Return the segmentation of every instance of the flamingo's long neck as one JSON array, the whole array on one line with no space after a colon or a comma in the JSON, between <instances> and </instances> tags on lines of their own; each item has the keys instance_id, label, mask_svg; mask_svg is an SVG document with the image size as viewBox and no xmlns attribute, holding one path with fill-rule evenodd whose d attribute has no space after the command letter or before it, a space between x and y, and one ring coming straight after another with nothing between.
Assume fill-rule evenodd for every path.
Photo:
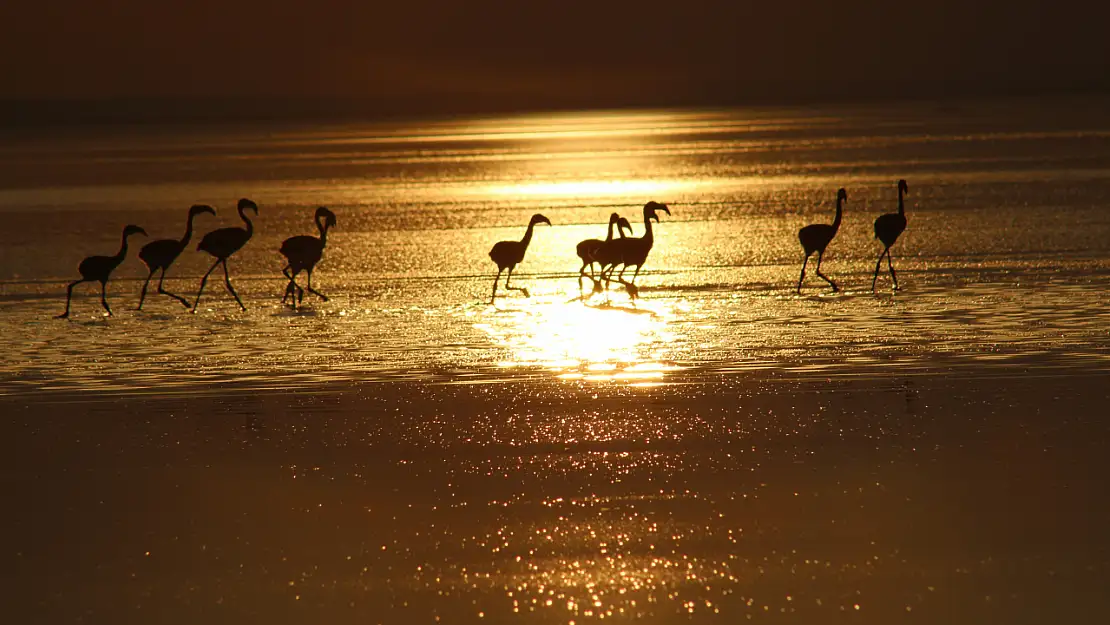
<instances>
[{"instance_id":1,"label":"flamingo's long neck","mask_svg":"<svg viewBox=\"0 0 1110 625\"><path fill-rule=\"evenodd\" d=\"M653 233L650 215L651 213L647 210L644 211L645 232L644 236L640 238L648 243L649 248L653 241Z\"/></svg>"},{"instance_id":2,"label":"flamingo's long neck","mask_svg":"<svg viewBox=\"0 0 1110 625\"><path fill-rule=\"evenodd\" d=\"M243 208L239 208L238 213L241 219L245 222L246 226L246 232L248 237L251 237L253 234L253 225L250 219L247 217Z\"/></svg>"},{"instance_id":3,"label":"flamingo's long neck","mask_svg":"<svg viewBox=\"0 0 1110 625\"><path fill-rule=\"evenodd\" d=\"M197 213L190 213L187 220L187 225L183 236L180 241L180 245L183 250L186 247L190 240L193 232L193 221Z\"/></svg>"},{"instance_id":4,"label":"flamingo's long neck","mask_svg":"<svg viewBox=\"0 0 1110 625\"><path fill-rule=\"evenodd\" d=\"M320 235L319 237L322 244L326 244L326 238L328 229L326 225L326 217L322 215L316 218L316 224L318 228ZM325 219L325 221L321 221L321 217Z\"/></svg>"},{"instance_id":5,"label":"flamingo's long neck","mask_svg":"<svg viewBox=\"0 0 1110 625\"><path fill-rule=\"evenodd\" d=\"M125 259L128 247L127 239L129 233L125 233L122 237L121 246L118 252L112 259L115 265L119 265Z\"/></svg>"},{"instance_id":6,"label":"flamingo's long neck","mask_svg":"<svg viewBox=\"0 0 1110 625\"><path fill-rule=\"evenodd\" d=\"M832 225L832 229L834 233L838 230L842 220L842 201L839 196L837 199L835 217Z\"/></svg>"},{"instance_id":7,"label":"flamingo's long neck","mask_svg":"<svg viewBox=\"0 0 1110 625\"><path fill-rule=\"evenodd\" d=\"M904 215L904 209L903 188L899 185L898 194L898 211L899 215Z\"/></svg>"},{"instance_id":8,"label":"flamingo's long neck","mask_svg":"<svg viewBox=\"0 0 1110 625\"><path fill-rule=\"evenodd\" d=\"M606 242L613 240L614 229L614 225L619 221L616 219L612 219L611 217L608 227Z\"/></svg>"},{"instance_id":9,"label":"flamingo's long neck","mask_svg":"<svg viewBox=\"0 0 1110 625\"><path fill-rule=\"evenodd\" d=\"M526 249L530 243L533 233L535 222L530 222L527 229L525 234L521 241L522 246Z\"/></svg>"}]
</instances>

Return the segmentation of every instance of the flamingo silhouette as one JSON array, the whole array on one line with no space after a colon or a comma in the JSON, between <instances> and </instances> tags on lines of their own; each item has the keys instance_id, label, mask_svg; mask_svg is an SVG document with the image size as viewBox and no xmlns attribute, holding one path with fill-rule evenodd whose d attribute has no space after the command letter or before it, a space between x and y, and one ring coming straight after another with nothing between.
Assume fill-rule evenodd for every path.
<instances>
[{"instance_id":1,"label":"flamingo silhouette","mask_svg":"<svg viewBox=\"0 0 1110 625\"><path fill-rule=\"evenodd\" d=\"M522 292L526 297L530 296L526 288L520 287L511 287L510 283L512 272L516 265L522 262L533 234L534 226L538 223L545 223L550 226L551 222L544 216L537 213L532 216L524 236L520 241L501 241L496 243L489 252L489 256L498 265L498 273L493 286L493 292L491 298L491 304L495 301L498 281L502 272L508 268L508 273L505 285L505 290L517 290Z\"/></svg>"},{"instance_id":2,"label":"flamingo silhouette","mask_svg":"<svg viewBox=\"0 0 1110 625\"><path fill-rule=\"evenodd\" d=\"M227 259L246 244L253 235L253 224L245 214L245 210L249 209L258 215L258 206L251 200L243 197L237 204L238 215L246 224L245 228L232 227L215 230L206 234L198 244L197 249L208 253L217 259L202 278L197 297L193 307L195 313L207 279L217 265L222 265L228 290L233 295L243 311L247 310L232 286L227 266Z\"/></svg>"},{"instance_id":3,"label":"flamingo silhouette","mask_svg":"<svg viewBox=\"0 0 1110 625\"><path fill-rule=\"evenodd\" d=\"M624 238L623 229L627 228L631 233L631 228L627 220L619 216L619 214L614 212L610 216L606 240L592 239L584 240L577 244L576 253L583 263L580 269L579 285L581 290L586 268L590 268L590 278L594 285L594 292L600 291L600 282L597 278L593 265L600 262L599 254L605 245L612 241L615 224L622 238ZM604 266L599 267L604 271Z\"/></svg>"},{"instance_id":4,"label":"flamingo silhouette","mask_svg":"<svg viewBox=\"0 0 1110 625\"><path fill-rule=\"evenodd\" d=\"M140 226L128 225L123 229L121 247L115 256L91 256L82 260L78 268L82 278L69 284L67 288L67 297L65 311L56 318L69 318L71 300L73 288L81 282L101 282L101 302L110 317L113 314L106 299L106 286L111 274L125 259L128 246L128 237L134 234L141 234L145 236L146 232Z\"/></svg>"},{"instance_id":5,"label":"flamingo silhouette","mask_svg":"<svg viewBox=\"0 0 1110 625\"><path fill-rule=\"evenodd\" d=\"M279 251L288 261L282 272L290 280L281 303L285 303L290 296L295 295L294 308L303 300L304 290L295 282L295 278L302 270L307 272L307 290L328 302L327 297L311 287L311 278L314 267L322 257L329 228L336 226L336 215L326 207L319 207L313 219L321 236L300 235L288 238L283 242Z\"/></svg>"},{"instance_id":6,"label":"flamingo silhouette","mask_svg":"<svg viewBox=\"0 0 1110 625\"><path fill-rule=\"evenodd\" d=\"M643 213L645 225L645 234L641 237L631 237L613 240L605 247L612 248L612 260L607 273L602 272L607 284L611 281L611 275L617 265L623 265L616 280L624 285L631 296L635 298L638 291L635 282L639 272L653 246L654 239L651 220L659 221L657 212L661 210L670 216L669 208L665 204L650 201L643 206ZM623 281L623 275L626 269L633 266L636 268L631 282Z\"/></svg>"},{"instance_id":7,"label":"flamingo silhouette","mask_svg":"<svg viewBox=\"0 0 1110 625\"><path fill-rule=\"evenodd\" d=\"M799 240L803 247L805 255L797 290L800 295L805 275L805 271L810 256L816 251L818 255L816 274L830 284L834 293L839 290L835 282L826 276L820 271L823 254L828 245L835 236L841 223L842 213L842 202L847 200L846 189L840 188L837 193L835 218L832 224L814 224L808 225L799 230L798 235Z\"/></svg>"},{"instance_id":8,"label":"flamingo silhouette","mask_svg":"<svg viewBox=\"0 0 1110 625\"><path fill-rule=\"evenodd\" d=\"M617 219L617 231L620 235L620 239L610 240L606 241L597 251L595 255L598 264L602 266L602 274L612 266L620 262L620 250L616 247L621 244L613 242L628 238L623 231L628 230L628 236L632 236L632 225L624 218ZM598 291L602 286L595 281L594 287L594 292Z\"/></svg>"},{"instance_id":9,"label":"flamingo silhouette","mask_svg":"<svg viewBox=\"0 0 1110 625\"><path fill-rule=\"evenodd\" d=\"M215 215L215 211L211 206L198 204L191 207L188 214L186 230L183 236L180 240L167 239L157 240L144 245L139 252L139 258L149 267L149 273L142 288L140 300L137 310L142 310L149 283L156 271L161 270L158 286L158 293L170 296L181 302L185 307L189 308L187 300L180 296L164 290L163 283L166 271L186 247L191 239L193 228L193 221L196 216L203 213Z\"/></svg>"},{"instance_id":10,"label":"flamingo silhouette","mask_svg":"<svg viewBox=\"0 0 1110 625\"><path fill-rule=\"evenodd\" d=\"M890 250L907 226L907 220L905 214L903 193L908 193L908 187L907 182L903 179L898 181L898 213L883 214L875 220L874 225L875 238L879 239L884 245L884 249L878 259L873 279L872 288L874 292L883 256L886 256L893 283L893 290L898 290L896 275L891 259Z\"/></svg>"}]
</instances>

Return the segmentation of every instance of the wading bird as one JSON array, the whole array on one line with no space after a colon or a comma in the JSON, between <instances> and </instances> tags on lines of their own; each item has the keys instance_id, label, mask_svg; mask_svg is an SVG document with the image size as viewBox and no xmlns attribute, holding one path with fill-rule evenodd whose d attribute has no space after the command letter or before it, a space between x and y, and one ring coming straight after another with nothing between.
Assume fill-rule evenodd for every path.
<instances>
[{"instance_id":1,"label":"wading bird","mask_svg":"<svg viewBox=\"0 0 1110 625\"><path fill-rule=\"evenodd\" d=\"M812 224L799 229L798 238L805 252L805 257L797 289L799 295L805 276L806 267L811 254L817 251L818 255L816 274L831 285L833 292L838 292L836 283L821 272L821 264L824 251L836 234L841 223L842 215L842 202L847 200L846 190L842 188L837 191L836 210L833 224Z\"/></svg>"},{"instance_id":2,"label":"wading bird","mask_svg":"<svg viewBox=\"0 0 1110 625\"><path fill-rule=\"evenodd\" d=\"M526 288L520 287L511 287L510 283L512 272L516 265L522 262L533 234L534 226L538 223L545 223L550 226L550 221L544 216L540 214L533 214L524 236L520 241L501 241L495 244L489 253L490 258L498 265L498 273L494 284L490 303L492 304L496 297L497 285L501 274L505 269L509 269L505 285L505 290L517 290L522 292L526 297L530 296Z\"/></svg>"},{"instance_id":3,"label":"wading bird","mask_svg":"<svg viewBox=\"0 0 1110 625\"><path fill-rule=\"evenodd\" d=\"M874 292L883 256L886 256L893 283L893 289L898 290L896 275L891 259L890 250L907 226L907 220L905 215L903 194L908 192L907 182L903 179L898 181L898 212L885 214L877 218L874 223L875 238L879 239L884 245L884 249L878 259L875 270L872 288Z\"/></svg>"},{"instance_id":4,"label":"wading bird","mask_svg":"<svg viewBox=\"0 0 1110 625\"><path fill-rule=\"evenodd\" d=\"M621 262L619 244L615 242L629 238L623 233L627 229L629 237L633 234L633 230L628 220L623 217L619 217L617 225L617 231L620 235L619 239L607 240L597 251L595 255L603 276L607 270ZM595 291L600 289L599 281L595 285Z\"/></svg>"},{"instance_id":5,"label":"wading bird","mask_svg":"<svg viewBox=\"0 0 1110 625\"><path fill-rule=\"evenodd\" d=\"M197 297L193 307L193 312L195 312L208 277L218 265L222 265L228 290L233 295L243 311L247 310L232 286L227 266L227 259L246 244L253 235L253 224L245 214L245 210L250 209L258 216L258 206L251 199L243 198L239 200L237 208L239 217L247 224L245 228L232 227L215 230L206 234L197 246L197 250L205 251L217 259L202 278Z\"/></svg>"},{"instance_id":6,"label":"wading bird","mask_svg":"<svg viewBox=\"0 0 1110 625\"><path fill-rule=\"evenodd\" d=\"M326 207L319 207L315 213L314 222L319 232L319 237L300 235L288 238L283 242L279 251L288 261L282 272L289 280L282 303L294 296L292 304L294 308L303 301L304 290L294 280L301 271L307 271L307 290L327 302L327 297L314 289L311 284L312 273L316 264L320 261L325 247L328 230L337 223L335 214Z\"/></svg>"},{"instance_id":7,"label":"wading bird","mask_svg":"<svg viewBox=\"0 0 1110 625\"><path fill-rule=\"evenodd\" d=\"M170 296L181 302L185 308L189 307L187 300L180 296L164 290L163 285L166 271L186 247L191 239L193 228L193 221L196 216L203 213L215 215L215 211L211 206L198 204L191 207L188 214L187 223L184 235L180 240L167 239L157 240L144 245L139 252L139 257L148 267L149 273L142 288L138 310L142 309L150 280L156 271L161 270L157 293Z\"/></svg>"},{"instance_id":8,"label":"wading bird","mask_svg":"<svg viewBox=\"0 0 1110 625\"><path fill-rule=\"evenodd\" d=\"M123 230L121 247L115 256L94 256L88 257L81 261L78 268L82 278L69 284L67 288L67 298L65 310L58 318L68 318L73 288L77 285L84 282L101 282L101 302L110 317L113 314L106 299L106 286L111 274L125 259L128 246L128 237L134 234L141 234L145 236L146 232L140 227L133 225L127 225Z\"/></svg>"},{"instance_id":9,"label":"wading bird","mask_svg":"<svg viewBox=\"0 0 1110 625\"><path fill-rule=\"evenodd\" d=\"M670 216L669 208L664 204L651 201L644 205L643 212L645 227L645 234L641 237L631 237L613 240L607 247L612 246L613 262L609 268L607 273L603 272L603 277L608 284L611 280L611 275L617 265L623 265L616 280L624 285L631 296L635 298L638 290L635 284L638 273L652 248L654 240L651 220L659 221L657 212L661 210ZM623 274L626 269L633 266L636 268L631 282L623 281Z\"/></svg>"},{"instance_id":10,"label":"wading bird","mask_svg":"<svg viewBox=\"0 0 1110 625\"><path fill-rule=\"evenodd\" d=\"M599 262L599 254L605 245L613 240L614 226L617 226L622 238L624 238L623 228L631 229L627 221L614 212L610 215L606 240L591 239L584 240L577 244L576 252L582 263L580 270L579 285L581 289L587 266L590 270L590 278L594 285L594 292L600 291L600 282L597 278L594 269L594 264ZM599 268L604 271L604 265Z\"/></svg>"}]
</instances>

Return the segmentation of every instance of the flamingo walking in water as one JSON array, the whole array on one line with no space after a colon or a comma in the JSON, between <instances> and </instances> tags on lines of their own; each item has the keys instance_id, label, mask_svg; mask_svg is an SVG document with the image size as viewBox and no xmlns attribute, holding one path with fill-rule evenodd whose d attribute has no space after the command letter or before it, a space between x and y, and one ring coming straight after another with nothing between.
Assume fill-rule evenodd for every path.
<instances>
[{"instance_id":1,"label":"flamingo walking in water","mask_svg":"<svg viewBox=\"0 0 1110 625\"><path fill-rule=\"evenodd\" d=\"M319 232L319 237L300 235L288 238L283 242L279 251L288 261L282 272L289 280L282 303L295 294L294 308L303 301L304 290L294 280L301 271L307 271L307 290L327 302L328 297L317 291L311 285L312 273L316 264L320 261L327 241L327 234L330 228L335 226L337 222L335 214L326 207L319 207L315 213L314 220Z\"/></svg>"},{"instance_id":2,"label":"flamingo walking in water","mask_svg":"<svg viewBox=\"0 0 1110 625\"><path fill-rule=\"evenodd\" d=\"M67 297L65 311L56 318L65 319L69 317L72 292L75 286L84 282L101 282L101 302L110 317L113 314L106 299L106 285L112 273L125 259L128 247L128 237L134 234L146 235L145 230L135 225L128 225L123 229L121 247L115 256L91 256L82 260L78 268L82 278L69 284L67 288Z\"/></svg>"},{"instance_id":3,"label":"flamingo walking in water","mask_svg":"<svg viewBox=\"0 0 1110 625\"><path fill-rule=\"evenodd\" d=\"M234 297L244 312L246 309L232 285L230 279L227 264L227 259L246 244L253 235L253 225L251 221L245 214L245 210L252 210L257 217L258 207L251 199L243 198L239 200L237 208L239 217L246 223L246 228L232 227L215 230L205 235L197 246L198 250L205 251L217 259L202 278L197 297L193 307L195 313L207 279L212 272L218 265L222 264L227 288Z\"/></svg>"},{"instance_id":4,"label":"flamingo walking in water","mask_svg":"<svg viewBox=\"0 0 1110 625\"><path fill-rule=\"evenodd\" d=\"M614 228L615 225L624 239L623 229L627 228L631 234L631 228L627 220L619 216L619 214L614 212L610 216L606 240L592 239L584 240L577 244L576 253L583 263L580 269L579 284L581 290L587 266L590 270L590 278L594 285L594 292L600 291L600 283L594 270L594 263L600 263L599 255L605 246L613 240ZM604 270L604 264L599 269Z\"/></svg>"},{"instance_id":5,"label":"flamingo walking in water","mask_svg":"<svg viewBox=\"0 0 1110 625\"><path fill-rule=\"evenodd\" d=\"M878 258L873 279L872 289L875 290L878 275L883 257L887 258L889 271L893 282L893 290L898 290L896 274L891 261L890 249L896 242L907 226L904 205L904 193L908 193L908 187L907 182L903 179L898 181L898 212L885 214L877 218L874 223L875 238L880 240L884 245L884 249Z\"/></svg>"},{"instance_id":6,"label":"flamingo walking in water","mask_svg":"<svg viewBox=\"0 0 1110 625\"><path fill-rule=\"evenodd\" d=\"M809 258L815 252L819 253L816 270L816 274L830 284L833 292L838 292L836 283L821 272L821 264L824 252L831 241L837 233L842 220L842 202L847 200L846 190L842 188L838 190L836 204L836 213L832 224L814 224L808 225L799 230L798 235L799 240L803 247L805 255L797 290L800 295Z\"/></svg>"},{"instance_id":7,"label":"flamingo walking in water","mask_svg":"<svg viewBox=\"0 0 1110 625\"><path fill-rule=\"evenodd\" d=\"M188 244L191 238L193 230L193 220L197 215L205 213L215 215L215 211L211 206L198 204L191 207L188 214L186 229L181 240L165 239L153 241L143 246L139 253L139 258L147 265L149 272L142 288L140 300L137 310L142 310L149 283L156 271L161 270L157 293L173 297L189 309L189 304L185 298L165 290L163 286L166 270L172 265Z\"/></svg>"},{"instance_id":8,"label":"flamingo walking in water","mask_svg":"<svg viewBox=\"0 0 1110 625\"><path fill-rule=\"evenodd\" d=\"M654 239L651 220L659 221L658 211L665 212L669 217L670 213L668 206L654 201L650 201L644 205L643 212L645 227L645 234L641 237L631 237L613 240L609 245L613 248L614 261L610 266L607 274L603 276L608 284L611 280L611 275L617 265L623 265L616 280L624 285L632 297L636 297L638 290L635 281L653 246ZM636 267L631 283L623 280L623 274L628 267Z\"/></svg>"},{"instance_id":9,"label":"flamingo walking in water","mask_svg":"<svg viewBox=\"0 0 1110 625\"><path fill-rule=\"evenodd\" d=\"M504 289L521 291L526 297L530 296L526 288L522 287L511 287L510 283L512 272L516 265L522 262L533 235L534 226L539 223L544 223L550 226L551 222L544 215L536 213L532 216L524 236L520 241L501 241L496 243L489 252L489 256L498 265L498 273L495 279L490 304L495 301L498 282L502 272L507 268L508 272Z\"/></svg>"}]
</instances>

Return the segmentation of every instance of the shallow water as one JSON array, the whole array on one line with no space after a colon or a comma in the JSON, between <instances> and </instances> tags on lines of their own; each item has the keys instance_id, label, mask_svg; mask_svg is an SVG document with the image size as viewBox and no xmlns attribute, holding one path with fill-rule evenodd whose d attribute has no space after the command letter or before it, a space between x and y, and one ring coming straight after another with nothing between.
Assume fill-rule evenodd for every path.
<instances>
[{"instance_id":1,"label":"shallow water","mask_svg":"<svg viewBox=\"0 0 1110 625\"><path fill-rule=\"evenodd\" d=\"M304 128L115 129L62 137L14 138L0 150L0 438L8 444L0 468L7 499L0 549L14 622L210 623L271 622L739 622L1100 622L1109 616L1106 475L1109 438L1104 413L1110 387L1110 122L1101 101L853 109L627 112ZM111 318L103 316L91 285L83 285L70 321L55 320L81 256L114 252L123 223L138 223L154 237L179 236L189 204L211 202L220 214L197 219L199 232L236 223L232 206L241 195L260 203L255 238L229 263L247 313L212 279L196 314L157 294L135 313L143 271L133 252L110 284ZM648 199L668 202L637 298L579 291L574 243L602 235L610 211L634 217ZM332 298L294 311L281 305L280 240L307 232L316 205L331 206L339 220L313 283ZM831 221L837 187L848 190L843 225L822 266L843 288L835 295L811 273L801 296L794 293L801 257L795 231L807 223ZM893 293L885 272L874 294L872 219L895 208L898 177L909 180L908 229L893 251L901 290ZM492 243L519 236L533 212L547 214L514 281L530 290L489 302ZM207 261L191 250L170 270L169 289L192 298Z\"/></svg>"},{"instance_id":2,"label":"shallow water","mask_svg":"<svg viewBox=\"0 0 1110 625\"><path fill-rule=\"evenodd\" d=\"M636 382L677 380L688 371L862 370L872 367L945 368L969 361L1007 366L1024 355L1042 353L1101 369L1105 365L1106 288L1110 249L1110 123L1093 102L1056 104L978 104L955 109L919 105L868 109L626 112L313 128L167 129L13 142L0 151L0 209L9 227L0 236L0 390L156 389L233 377L265 382L273 375L308 385L324 380L433 379L439 381L487 380L520 374ZM256 237L229 263L250 310L239 314L216 274L195 317L165 296L154 296L141 314L133 312L144 271L133 252L109 286L118 316L105 320L91 284L79 286L73 323L53 321L81 256L115 251L121 223L139 223L154 237L180 236L187 205L208 201L221 213L197 219L198 232L237 223L232 206L240 195L260 202ZM662 218L636 303L624 292L588 297L577 288L575 242L604 235L607 213L620 210L644 233L638 209L649 198L669 203L673 214ZM331 299L292 313L281 306L280 240L311 231L314 206L327 204L340 216L315 282ZM844 222L823 266L845 289L834 297L811 271L801 298L792 293L801 256L795 233L805 223L831 221L836 187L849 189ZM895 209L895 179L909 179L908 229L893 250L905 290L892 296L885 271L876 296L869 293L873 260L880 250L870 231L875 216ZM520 237L530 214L541 210L555 226L540 226L516 278L534 297L512 294L488 306L493 266L485 254L495 241ZM170 271L169 289L193 298L208 257L190 249Z\"/></svg>"}]
</instances>

